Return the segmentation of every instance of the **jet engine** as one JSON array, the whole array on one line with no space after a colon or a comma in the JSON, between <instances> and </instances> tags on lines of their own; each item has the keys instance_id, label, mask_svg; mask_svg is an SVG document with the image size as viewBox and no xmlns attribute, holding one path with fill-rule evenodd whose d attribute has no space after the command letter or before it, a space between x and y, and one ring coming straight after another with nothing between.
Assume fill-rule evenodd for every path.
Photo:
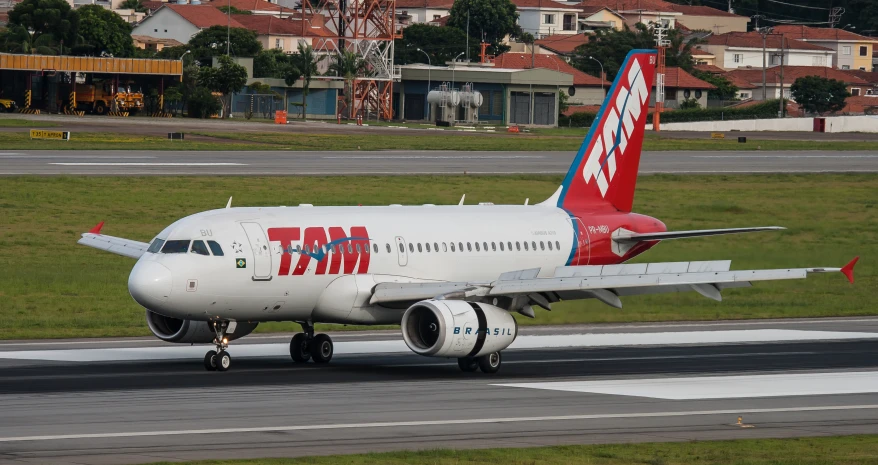
<instances>
[{"instance_id":1,"label":"jet engine","mask_svg":"<svg viewBox=\"0 0 878 465\"><path fill-rule=\"evenodd\" d=\"M518 328L517 323L510 313L493 305L457 300L427 300L416 303L407 309L402 319L401 326L403 337L408 347L417 354L427 356L466 358L472 358L500 351L509 346L517 336Z\"/></svg>"},{"instance_id":2,"label":"jet engine","mask_svg":"<svg viewBox=\"0 0 878 465\"><path fill-rule=\"evenodd\" d=\"M215 339L216 335L207 321L184 320L165 316L146 310L146 318L149 328L154 335L165 342L178 343L210 343ZM258 322L250 323L238 322L234 332L226 335L229 340L238 339L251 333L257 326Z\"/></svg>"}]
</instances>

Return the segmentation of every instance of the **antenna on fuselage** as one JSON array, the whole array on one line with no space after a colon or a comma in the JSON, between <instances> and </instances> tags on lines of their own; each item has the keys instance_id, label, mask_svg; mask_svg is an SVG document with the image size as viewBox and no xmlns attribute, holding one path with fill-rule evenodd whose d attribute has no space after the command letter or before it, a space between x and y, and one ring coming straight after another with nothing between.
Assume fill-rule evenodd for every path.
<instances>
[{"instance_id":1,"label":"antenna on fuselage","mask_svg":"<svg viewBox=\"0 0 878 465\"><path fill-rule=\"evenodd\" d=\"M525 206L527 206L529 202L529 198L526 198L526 199L524 203Z\"/></svg>"},{"instance_id":2,"label":"antenna on fuselage","mask_svg":"<svg viewBox=\"0 0 878 465\"><path fill-rule=\"evenodd\" d=\"M458 205L460 206L464 205L465 195L464 193L460 200Z\"/></svg>"},{"instance_id":3,"label":"antenna on fuselage","mask_svg":"<svg viewBox=\"0 0 878 465\"><path fill-rule=\"evenodd\" d=\"M226 208L226 209L230 209L231 207L232 199L231 195L227 203Z\"/></svg>"}]
</instances>

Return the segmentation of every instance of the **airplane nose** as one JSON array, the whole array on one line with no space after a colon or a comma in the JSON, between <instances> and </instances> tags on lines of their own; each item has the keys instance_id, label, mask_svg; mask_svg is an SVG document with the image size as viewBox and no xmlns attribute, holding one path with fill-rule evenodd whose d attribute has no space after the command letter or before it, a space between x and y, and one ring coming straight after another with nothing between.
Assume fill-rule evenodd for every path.
<instances>
[{"instance_id":1,"label":"airplane nose","mask_svg":"<svg viewBox=\"0 0 878 465\"><path fill-rule=\"evenodd\" d=\"M169 269L159 263L148 261L149 262L139 261L129 274L128 288L131 295L139 304L148 309L155 309L159 308L168 300L171 290L172 285L171 273Z\"/></svg>"}]
</instances>

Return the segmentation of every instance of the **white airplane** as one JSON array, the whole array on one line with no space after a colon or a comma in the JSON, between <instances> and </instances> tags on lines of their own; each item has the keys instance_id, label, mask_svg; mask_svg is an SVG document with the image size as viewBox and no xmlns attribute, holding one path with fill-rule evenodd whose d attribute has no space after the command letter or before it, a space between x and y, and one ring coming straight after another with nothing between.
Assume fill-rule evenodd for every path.
<instances>
[{"instance_id":1,"label":"white airplane","mask_svg":"<svg viewBox=\"0 0 878 465\"><path fill-rule=\"evenodd\" d=\"M370 325L399 324L406 344L415 353L426 356L457 358L462 371L496 372L501 364L501 352L514 341L519 330L512 313L535 317L534 306L549 309L554 301L591 298L619 309L622 297L655 293L693 291L719 301L723 289L749 286L754 281L806 278L807 273L842 271L852 283L855 259L842 268L820 268L730 271L730 261L622 264L663 240L778 229L765 227L668 232L660 220L631 212L656 60L655 50L630 51L562 185L549 199L535 205L455 205L328 207L232 207L198 213L178 220L159 233L149 244L100 234L103 222L81 237L80 244L138 259L128 279L129 294L146 309L147 325L158 338L171 343L211 343L216 347L204 356L205 369L226 371L231 364L228 342L251 333L260 321L295 321L304 329L290 340L290 355L294 362L328 363L333 356L333 343L327 334L314 334L314 323Z\"/></svg>"}]
</instances>

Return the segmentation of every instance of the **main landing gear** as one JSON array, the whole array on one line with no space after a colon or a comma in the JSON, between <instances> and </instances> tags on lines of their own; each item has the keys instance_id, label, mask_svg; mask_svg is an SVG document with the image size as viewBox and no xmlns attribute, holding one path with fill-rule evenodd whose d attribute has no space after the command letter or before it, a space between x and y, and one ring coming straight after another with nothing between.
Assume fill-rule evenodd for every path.
<instances>
[{"instance_id":1,"label":"main landing gear","mask_svg":"<svg viewBox=\"0 0 878 465\"><path fill-rule=\"evenodd\" d=\"M500 352L498 351L478 357L467 357L458 359L458 364L461 370L465 372L474 372L480 368L483 373L490 374L495 373L499 370L502 360Z\"/></svg>"},{"instance_id":2,"label":"main landing gear","mask_svg":"<svg viewBox=\"0 0 878 465\"><path fill-rule=\"evenodd\" d=\"M320 334L314 335L314 326L309 322L303 322L301 324L304 332L296 334L291 340L290 345L290 354L293 361L297 363L304 363L311 359L316 363L324 364L330 361L334 352L333 342L329 336L325 334Z\"/></svg>"},{"instance_id":3,"label":"main landing gear","mask_svg":"<svg viewBox=\"0 0 878 465\"><path fill-rule=\"evenodd\" d=\"M213 328L216 335L214 342L217 350L211 350L207 352L204 358L204 366L207 371L219 371L223 372L228 370L231 362L231 358L229 354L226 350L228 347L228 339L226 335L229 328L229 321L213 321L209 323Z\"/></svg>"}]
</instances>

